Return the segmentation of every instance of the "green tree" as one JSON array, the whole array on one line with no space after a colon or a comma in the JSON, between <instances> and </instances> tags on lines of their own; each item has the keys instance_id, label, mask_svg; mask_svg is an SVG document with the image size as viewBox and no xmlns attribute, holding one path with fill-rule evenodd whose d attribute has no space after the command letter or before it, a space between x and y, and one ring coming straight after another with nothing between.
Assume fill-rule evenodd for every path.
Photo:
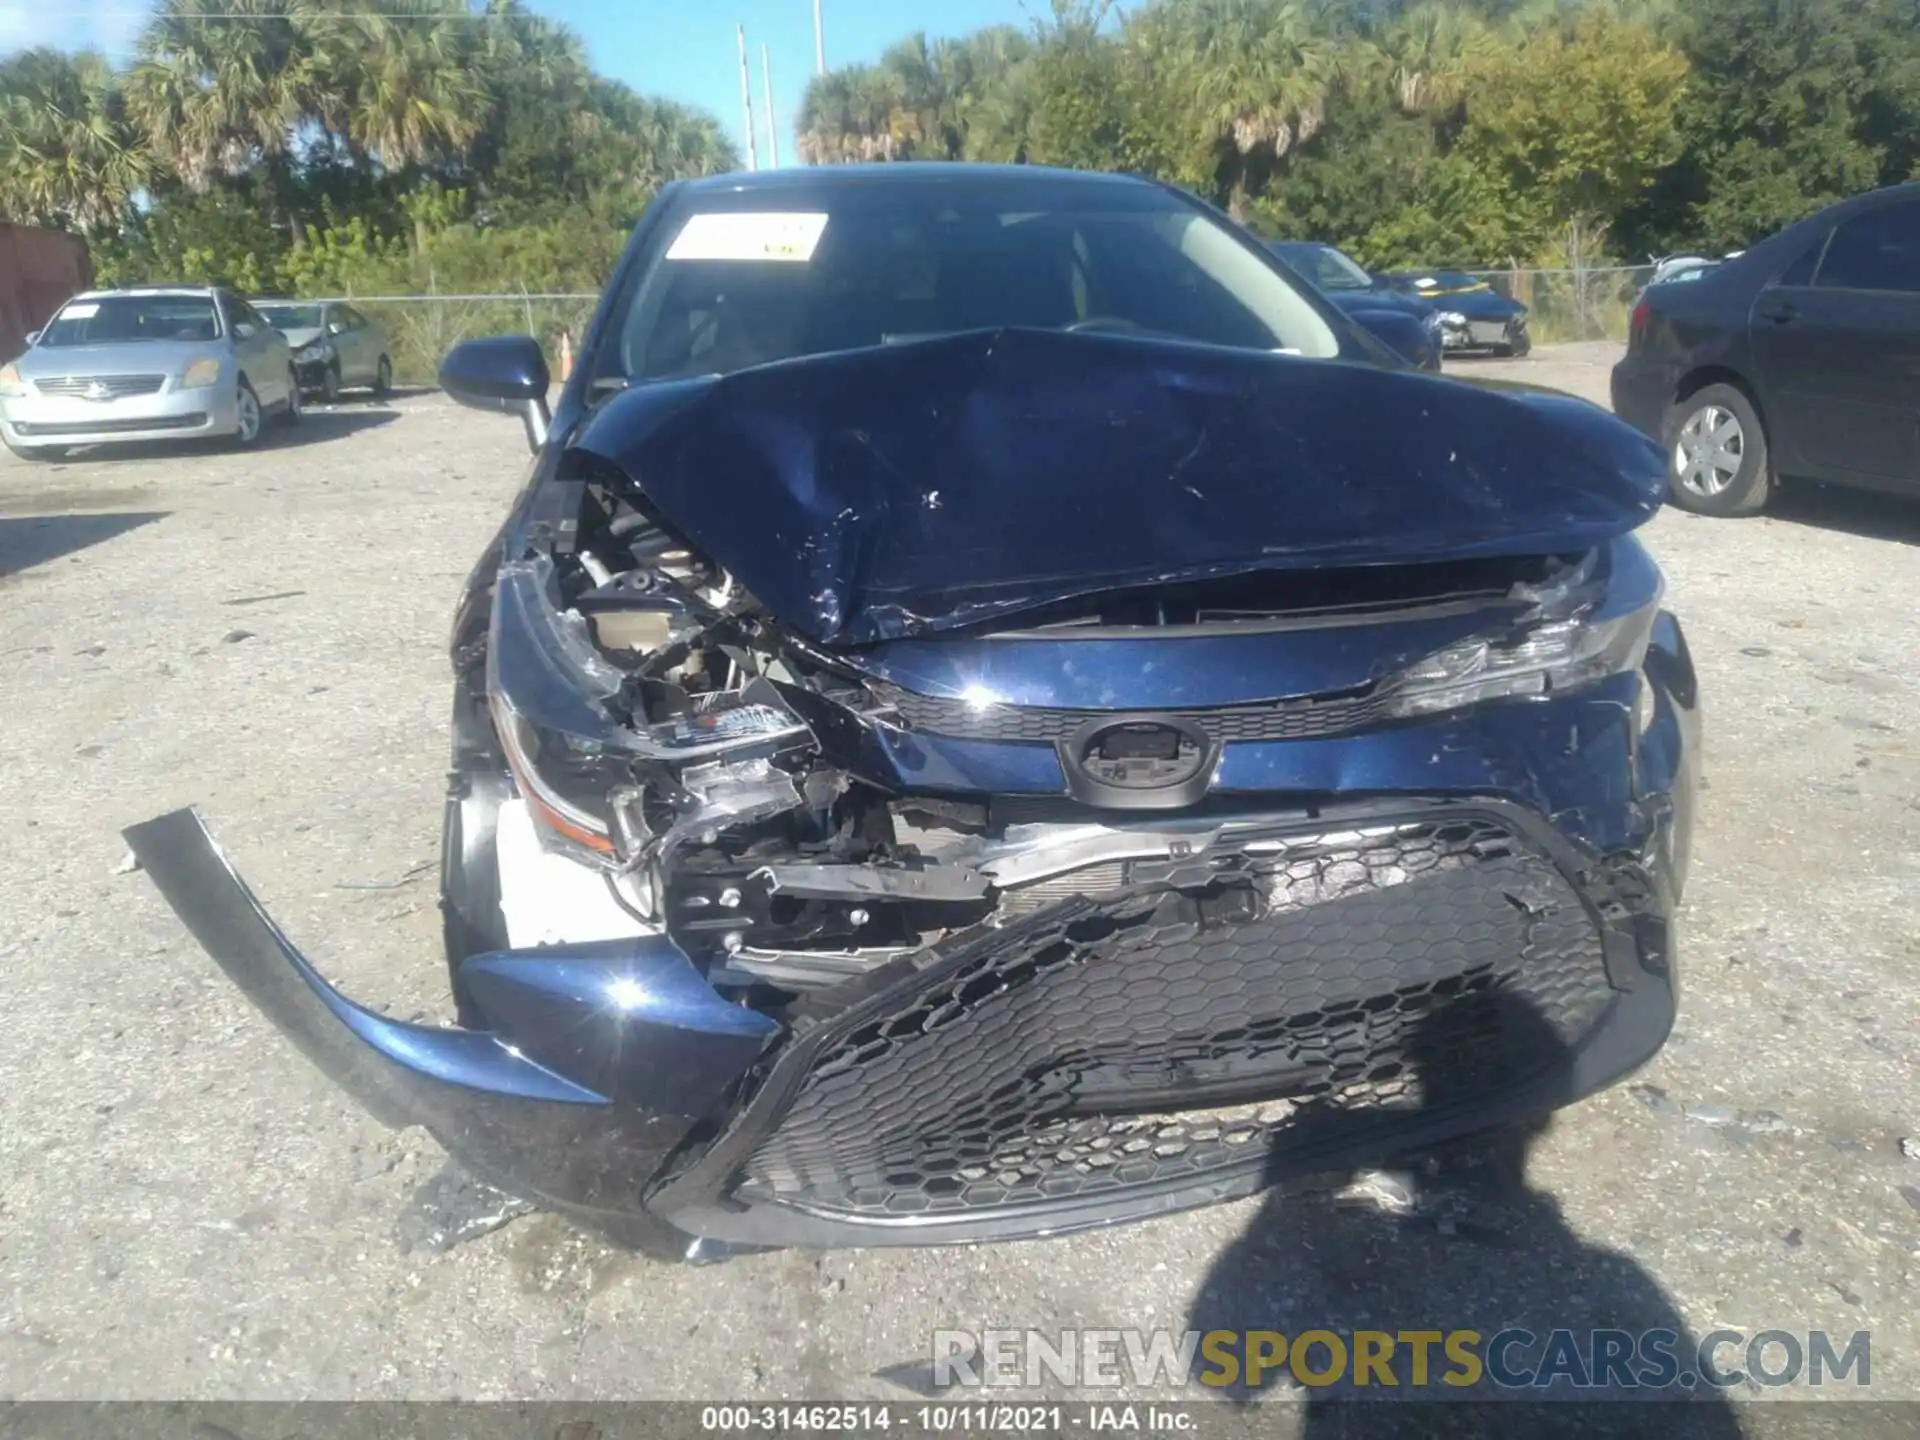
<instances>
[{"instance_id":1,"label":"green tree","mask_svg":"<svg viewBox=\"0 0 1920 1440\"><path fill-rule=\"evenodd\" d=\"M1138 95L1130 56L1119 41L1102 31L1108 7L1099 0L1055 0L1051 21L1036 28L1037 45L1032 61L1032 103L1028 114L1027 158L1036 163L1095 170L1136 169L1133 160L1135 127L1151 126L1157 118Z\"/></svg>"},{"instance_id":2,"label":"green tree","mask_svg":"<svg viewBox=\"0 0 1920 1440\"><path fill-rule=\"evenodd\" d=\"M0 62L0 214L29 223L70 226L91 234L110 229L128 213L133 197L152 180L155 168L151 156L128 117L118 77L104 58L93 51L70 55L42 48L27 51Z\"/></svg>"},{"instance_id":3,"label":"green tree","mask_svg":"<svg viewBox=\"0 0 1920 1440\"><path fill-rule=\"evenodd\" d=\"M1206 158L1213 190L1224 196L1231 212L1244 218L1251 197L1269 182L1278 165L1296 146L1310 142L1326 120L1328 103L1341 72L1343 52L1309 10L1291 0L1164 0L1153 12L1144 12L1138 23L1143 37L1151 33L1152 66L1162 87L1186 99L1185 129Z\"/></svg>"},{"instance_id":4,"label":"green tree","mask_svg":"<svg viewBox=\"0 0 1920 1440\"><path fill-rule=\"evenodd\" d=\"M1612 220L1643 194L1680 149L1675 123L1687 80L1687 61L1642 25L1616 20L1603 10L1582 16L1568 33L1554 26L1535 33L1528 43L1472 62L1465 73L1466 121L1452 155L1487 174L1510 232L1505 255L1520 264L1556 259L1567 249L1591 263Z\"/></svg>"},{"instance_id":5,"label":"green tree","mask_svg":"<svg viewBox=\"0 0 1920 1440\"><path fill-rule=\"evenodd\" d=\"M1910 0L1718 0L1692 14L1685 43L1695 76L1679 124L1683 154L1650 200L1627 217L1633 235L1648 247L1705 245L1717 250L1742 248L1787 223L1850 194L1912 177L1920 157L1920 21Z\"/></svg>"},{"instance_id":6,"label":"green tree","mask_svg":"<svg viewBox=\"0 0 1920 1440\"><path fill-rule=\"evenodd\" d=\"M411 0L404 13L361 9L357 0L352 14L339 18L323 17L308 26L320 50L320 69L330 82L329 93L338 97L339 111L324 118L345 137L351 150L392 172L436 163L444 165L461 158L487 118L490 98L476 60L475 29L457 0Z\"/></svg>"}]
</instances>

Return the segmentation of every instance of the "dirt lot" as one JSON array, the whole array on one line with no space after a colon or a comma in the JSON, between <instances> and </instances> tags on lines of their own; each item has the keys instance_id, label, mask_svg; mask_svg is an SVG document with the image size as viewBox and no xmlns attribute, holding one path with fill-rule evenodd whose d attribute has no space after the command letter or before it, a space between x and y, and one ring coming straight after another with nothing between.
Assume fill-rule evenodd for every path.
<instances>
[{"instance_id":1,"label":"dirt lot","mask_svg":"<svg viewBox=\"0 0 1920 1440\"><path fill-rule=\"evenodd\" d=\"M698 1269L648 1263L533 1215L445 1252L403 1247L395 1232L440 1157L423 1134L386 1135L329 1088L214 970L139 874L119 873L121 824L197 802L270 908L334 978L399 1015L439 1014L443 996L433 892L447 701L443 637L451 600L526 466L519 428L419 395L317 413L257 456L164 452L30 468L0 454L0 676L11 717L0 761L0 821L10 851L0 930L0 1397L895 1397L907 1393L878 1371L925 1359L935 1328L1244 1325L1272 1328L1586 1326L1872 1331L1873 1394L1920 1397L1920 504L1794 491L1767 519L1718 523L1666 512L1647 531L1697 655L1707 716L1704 807L1683 933L1684 1015L1671 1046L1636 1080L1564 1113L1532 1146L1525 1192L1483 1186L1472 1169L1431 1179L1413 1219L1316 1199L1253 1202L1071 1240L944 1252L774 1253ZM1608 346L1458 366L1604 396Z\"/></svg>"}]
</instances>

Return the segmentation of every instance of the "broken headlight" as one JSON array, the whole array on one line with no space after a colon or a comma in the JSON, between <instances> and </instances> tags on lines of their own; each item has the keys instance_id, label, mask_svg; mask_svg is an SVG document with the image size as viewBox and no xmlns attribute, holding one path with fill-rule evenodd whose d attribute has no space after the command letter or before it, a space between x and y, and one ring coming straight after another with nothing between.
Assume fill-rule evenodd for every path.
<instances>
[{"instance_id":1,"label":"broken headlight","mask_svg":"<svg viewBox=\"0 0 1920 1440\"><path fill-rule=\"evenodd\" d=\"M768 764L771 756L813 742L811 733L765 681L689 697L686 710L637 727L619 724L626 674L598 653L579 614L557 609L546 593L546 561L502 565L495 589L487 687L495 728L517 786L548 846L617 870L626 867L669 835L762 815L776 799L782 809L801 803L792 781Z\"/></svg>"},{"instance_id":2,"label":"broken headlight","mask_svg":"<svg viewBox=\"0 0 1920 1440\"><path fill-rule=\"evenodd\" d=\"M1471 637L1430 653L1393 677L1387 715L1418 716L1455 710L1497 698L1547 699L1639 667L1660 605L1661 581L1651 563L1636 546L1609 557L1606 575L1602 573L1599 551L1587 556L1545 585L1524 590L1519 597L1533 602L1528 615L1508 634Z\"/></svg>"}]
</instances>

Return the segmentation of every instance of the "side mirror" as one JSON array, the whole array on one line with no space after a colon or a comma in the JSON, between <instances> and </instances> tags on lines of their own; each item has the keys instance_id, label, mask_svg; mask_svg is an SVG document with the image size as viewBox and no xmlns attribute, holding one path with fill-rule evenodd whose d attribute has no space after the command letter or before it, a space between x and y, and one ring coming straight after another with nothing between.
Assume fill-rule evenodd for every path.
<instances>
[{"instance_id":1,"label":"side mirror","mask_svg":"<svg viewBox=\"0 0 1920 1440\"><path fill-rule=\"evenodd\" d=\"M38 330L34 330L27 333L25 337L25 342L29 347L36 343L42 331Z\"/></svg>"},{"instance_id":2,"label":"side mirror","mask_svg":"<svg viewBox=\"0 0 1920 1440\"><path fill-rule=\"evenodd\" d=\"M549 414L546 399L551 380L542 350L530 335L508 335L469 340L455 345L442 361L437 377L441 386L456 402L478 409L520 414L525 426L530 448L536 451L545 443Z\"/></svg>"},{"instance_id":3,"label":"side mirror","mask_svg":"<svg viewBox=\"0 0 1920 1440\"><path fill-rule=\"evenodd\" d=\"M327 329L329 335L338 335L344 333L348 328L345 323L337 319L328 322Z\"/></svg>"}]
</instances>

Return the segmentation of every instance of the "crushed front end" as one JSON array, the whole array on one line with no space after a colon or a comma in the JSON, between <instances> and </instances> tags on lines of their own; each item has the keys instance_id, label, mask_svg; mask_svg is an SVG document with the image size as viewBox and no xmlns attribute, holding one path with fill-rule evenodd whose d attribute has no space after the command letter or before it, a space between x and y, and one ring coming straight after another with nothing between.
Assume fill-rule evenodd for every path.
<instances>
[{"instance_id":1,"label":"crushed front end","mask_svg":"<svg viewBox=\"0 0 1920 1440\"><path fill-rule=\"evenodd\" d=\"M1090 339L938 343L865 372L843 356L613 399L552 445L463 612L445 889L459 1029L397 1025L336 995L265 919L189 815L129 831L137 855L210 952L320 1065L388 1121L424 1123L481 1176L621 1236L661 1221L681 1234L745 1244L939 1243L1055 1233L1218 1201L1299 1173L1369 1162L1568 1102L1622 1076L1659 1048L1674 1015L1672 916L1685 875L1698 722L1692 667L1652 562L1628 532L1658 503L1660 457L1599 413L1409 377ZM1324 430L1315 385L1383 415L1425 404L1454 477L1407 463L1397 495L1340 482L1333 436L1264 464L1277 406ZM1047 453L1006 456L1021 422L1099 482L1053 484L1088 517L1077 538L1029 515L1035 533L982 542ZM1492 420L1523 446L1541 426L1606 462L1555 484L1485 438ZM1113 397L1129 388L1154 433L1113 436ZM821 397L855 396L870 414L837 414ZM887 386L921 402L901 420ZM1184 458L1169 502L1164 455ZM1345 509L1301 503L1333 487Z\"/></svg>"}]
</instances>

